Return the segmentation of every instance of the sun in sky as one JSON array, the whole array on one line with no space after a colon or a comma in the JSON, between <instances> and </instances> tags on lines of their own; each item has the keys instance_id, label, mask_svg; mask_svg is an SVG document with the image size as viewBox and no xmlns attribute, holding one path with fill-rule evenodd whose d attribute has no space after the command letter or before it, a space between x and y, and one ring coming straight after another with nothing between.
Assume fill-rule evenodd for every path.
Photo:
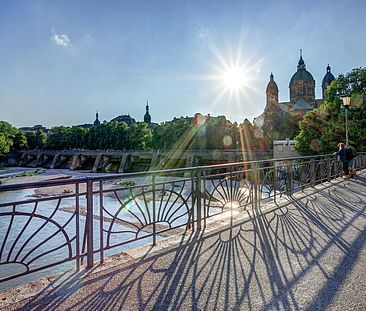
<instances>
[{"instance_id":1,"label":"sun in sky","mask_svg":"<svg viewBox=\"0 0 366 311\"><path fill-rule=\"evenodd\" d=\"M258 78L258 72L261 66L261 60L255 60L252 58L247 56L238 48L235 59L231 57L225 57L222 53L218 59L218 64L212 65L215 71L212 75L213 80L215 80L214 91L214 95L212 105L214 106L219 105L224 100L230 106L226 107L234 113L243 110L244 104L249 101L253 93L259 93L259 92L255 85Z\"/></svg>"},{"instance_id":2,"label":"sun in sky","mask_svg":"<svg viewBox=\"0 0 366 311\"><path fill-rule=\"evenodd\" d=\"M247 74L244 69L237 66L230 66L230 67L223 69L221 75L222 73L221 81L222 79L223 86L232 91L239 91L242 90L243 92L248 83Z\"/></svg>"},{"instance_id":3,"label":"sun in sky","mask_svg":"<svg viewBox=\"0 0 366 311\"><path fill-rule=\"evenodd\" d=\"M251 50L249 45L245 43L246 35L244 21L241 30L236 40L234 37L233 41L225 46L221 42L219 46L214 37L210 36L210 30L204 31L202 27L197 23L195 24L198 36L204 43L213 57L212 57L208 63L211 68L211 72L204 76L204 79L212 81L211 86L206 92L206 98L211 103L206 106L206 110L210 112L219 111L228 117L233 117L239 120L244 118L253 105L253 94L263 94L257 89L258 82L261 78L261 70L263 59L258 58Z\"/></svg>"}]
</instances>

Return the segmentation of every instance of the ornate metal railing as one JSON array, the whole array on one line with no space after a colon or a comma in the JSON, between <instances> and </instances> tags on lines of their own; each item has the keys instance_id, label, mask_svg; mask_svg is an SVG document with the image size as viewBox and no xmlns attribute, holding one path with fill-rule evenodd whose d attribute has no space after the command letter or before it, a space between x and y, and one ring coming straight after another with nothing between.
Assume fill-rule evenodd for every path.
<instances>
[{"instance_id":1,"label":"ornate metal railing","mask_svg":"<svg viewBox=\"0 0 366 311\"><path fill-rule=\"evenodd\" d=\"M35 272L51 273L47 269L61 266L74 261L78 271L81 266L92 267L97 259L102 263L105 256L139 245L141 240L150 241L154 246L158 240L168 235L182 234L188 230L196 230L208 225L208 220L234 209L240 212L259 208L263 201L276 200L279 196L288 195L341 176L341 165L334 155L319 155L321 156L292 158L225 164L219 165L98 177L68 179L0 186L0 283ZM366 154L360 154L357 161L357 169L363 169L366 165Z\"/></svg>"}]
</instances>

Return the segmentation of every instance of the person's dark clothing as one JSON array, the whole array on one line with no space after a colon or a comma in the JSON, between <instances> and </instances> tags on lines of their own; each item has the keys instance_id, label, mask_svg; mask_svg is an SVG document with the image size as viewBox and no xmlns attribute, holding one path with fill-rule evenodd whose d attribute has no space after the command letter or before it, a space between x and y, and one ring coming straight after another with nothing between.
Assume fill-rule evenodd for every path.
<instances>
[{"instance_id":1,"label":"person's dark clothing","mask_svg":"<svg viewBox=\"0 0 366 311\"><path fill-rule=\"evenodd\" d=\"M346 158L346 149L344 146L342 149L337 152L336 151L336 155L340 157L340 161L343 163L348 162L348 160Z\"/></svg>"},{"instance_id":2,"label":"person's dark clothing","mask_svg":"<svg viewBox=\"0 0 366 311\"><path fill-rule=\"evenodd\" d=\"M354 147L353 146L349 146L348 149L349 150L351 155L351 159L353 159L357 157L357 153Z\"/></svg>"},{"instance_id":3,"label":"person's dark clothing","mask_svg":"<svg viewBox=\"0 0 366 311\"><path fill-rule=\"evenodd\" d=\"M346 157L346 149L344 146L342 149L335 153L340 157L340 161L342 162L344 174L347 175L349 175L349 172L348 161Z\"/></svg>"},{"instance_id":4,"label":"person's dark clothing","mask_svg":"<svg viewBox=\"0 0 366 311\"><path fill-rule=\"evenodd\" d=\"M345 175L349 175L349 168L348 161L344 162L342 162L343 170Z\"/></svg>"},{"instance_id":5,"label":"person's dark clothing","mask_svg":"<svg viewBox=\"0 0 366 311\"><path fill-rule=\"evenodd\" d=\"M349 145L347 149L347 153L349 161L348 163L349 169L349 170L351 177L354 177L356 173L356 165L355 160L356 162L357 153L354 147L350 145Z\"/></svg>"}]
</instances>

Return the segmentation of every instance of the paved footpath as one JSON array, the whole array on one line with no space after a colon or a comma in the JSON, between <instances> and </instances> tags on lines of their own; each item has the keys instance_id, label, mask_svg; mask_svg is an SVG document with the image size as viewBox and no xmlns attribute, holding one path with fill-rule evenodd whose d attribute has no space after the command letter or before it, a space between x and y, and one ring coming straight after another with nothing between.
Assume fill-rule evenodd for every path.
<instances>
[{"instance_id":1,"label":"paved footpath","mask_svg":"<svg viewBox=\"0 0 366 311\"><path fill-rule=\"evenodd\" d=\"M308 192L308 196L300 200L290 201L288 205L223 228L213 232L202 232L177 245L126 263L86 275L76 273L35 296L6 307L9 310L222 310L366 310L366 174L363 173L354 180L338 180L327 185Z\"/></svg>"}]
</instances>

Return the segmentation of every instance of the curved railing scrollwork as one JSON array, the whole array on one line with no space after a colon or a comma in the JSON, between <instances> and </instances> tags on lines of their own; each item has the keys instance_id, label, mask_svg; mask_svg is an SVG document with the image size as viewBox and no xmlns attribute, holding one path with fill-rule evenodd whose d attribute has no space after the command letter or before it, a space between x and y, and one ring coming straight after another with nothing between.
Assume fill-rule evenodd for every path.
<instances>
[{"instance_id":1,"label":"curved railing scrollwork","mask_svg":"<svg viewBox=\"0 0 366 311\"><path fill-rule=\"evenodd\" d=\"M110 254L123 251L126 244L130 247L141 245L141 241L155 245L157 240L172 236L177 236L191 230L200 229L208 217L213 221L227 217L231 217L229 211L239 213L258 208L262 203L295 193L342 176L342 165L334 155L318 155L320 156L253 161L150 172L145 172L99 177L78 178L16 185L0 185L0 283L62 264L74 261L78 270L83 264L92 267L96 259L103 261L105 250ZM284 222L294 228L307 229L308 223L298 224L288 214L283 213L268 221ZM360 153L357 159L356 166L358 170L366 168L366 153ZM312 240L291 251L305 253ZM314 205L314 213L328 213L326 208L320 209ZM339 214L331 216L334 221L343 216L341 209ZM52 272L58 271L54 267Z\"/></svg>"}]
</instances>

